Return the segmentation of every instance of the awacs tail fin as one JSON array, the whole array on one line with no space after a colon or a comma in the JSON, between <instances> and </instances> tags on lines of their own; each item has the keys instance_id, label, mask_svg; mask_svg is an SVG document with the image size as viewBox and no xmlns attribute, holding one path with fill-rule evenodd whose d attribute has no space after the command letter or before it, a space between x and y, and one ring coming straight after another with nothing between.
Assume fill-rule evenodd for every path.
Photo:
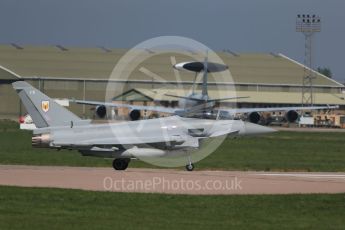
<instances>
[{"instance_id":1,"label":"awacs tail fin","mask_svg":"<svg viewBox=\"0 0 345 230\"><path fill-rule=\"evenodd\" d=\"M30 115L32 117L33 121L37 128L41 128L53 126L63 126L77 124L85 124L91 121L81 119L77 116L57 103L52 99L35 88L26 82L22 81L17 81L12 84L14 89L16 90L19 96L27 111Z\"/></svg>"}]
</instances>

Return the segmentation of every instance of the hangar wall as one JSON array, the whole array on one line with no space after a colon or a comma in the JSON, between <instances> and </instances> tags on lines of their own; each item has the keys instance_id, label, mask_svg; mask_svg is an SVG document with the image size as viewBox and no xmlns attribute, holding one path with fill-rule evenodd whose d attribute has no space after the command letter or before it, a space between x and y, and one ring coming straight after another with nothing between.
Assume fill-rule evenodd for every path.
<instances>
[{"instance_id":1,"label":"hangar wall","mask_svg":"<svg viewBox=\"0 0 345 230\"><path fill-rule=\"evenodd\" d=\"M18 76L22 77L53 98L70 98L96 100L102 101L105 97L106 83L116 63L128 51L124 49L78 48L67 48L61 49L61 46L26 46L0 45L0 95L1 99L0 118L16 118L25 111L20 104L17 96L8 81L14 79ZM297 62L281 54L236 54L225 52L218 52L219 57L230 67L233 82L226 82L210 74L209 81L210 95L217 89L226 90L230 87L243 96L250 95L249 99L239 100L239 106L263 106L268 105L272 106L292 104L298 105L300 101L301 84L304 66ZM153 94L168 83L170 90L181 96L186 94L190 88L194 77L193 73L181 72L182 80L179 85L185 90L175 90L173 87L176 82L176 77L172 67L172 56L177 62L190 61L185 55L173 53L156 56L154 51L150 50L144 63L134 70L128 79L122 79L122 76L115 76L113 84L114 88L122 88L119 94L129 89L144 89L151 90ZM315 73L316 77L314 88L316 104L336 104L345 105L343 85L320 74ZM79 115L92 118L93 114L89 106L84 106L71 104L69 109ZM144 66L152 72L162 77L162 79L154 79L140 70L140 66ZM177 99L166 97L165 101L172 101ZM193 53L186 55L193 57ZM8 71L3 71L2 67Z\"/></svg>"}]
</instances>

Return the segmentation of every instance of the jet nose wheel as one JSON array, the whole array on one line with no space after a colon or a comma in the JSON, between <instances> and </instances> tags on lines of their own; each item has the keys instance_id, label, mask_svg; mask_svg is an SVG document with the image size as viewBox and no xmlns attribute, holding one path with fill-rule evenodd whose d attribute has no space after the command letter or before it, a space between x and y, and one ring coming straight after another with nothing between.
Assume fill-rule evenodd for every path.
<instances>
[{"instance_id":1,"label":"jet nose wheel","mask_svg":"<svg viewBox=\"0 0 345 230\"><path fill-rule=\"evenodd\" d=\"M195 164L191 163L187 165L186 166L186 170L189 171L193 171L194 169L194 165Z\"/></svg>"},{"instance_id":2,"label":"jet nose wheel","mask_svg":"<svg viewBox=\"0 0 345 230\"><path fill-rule=\"evenodd\" d=\"M117 170L123 170L127 169L130 159L122 158L117 158L119 159L114 159L112 164L114 169Z\"/></svg>"}]
</instances>

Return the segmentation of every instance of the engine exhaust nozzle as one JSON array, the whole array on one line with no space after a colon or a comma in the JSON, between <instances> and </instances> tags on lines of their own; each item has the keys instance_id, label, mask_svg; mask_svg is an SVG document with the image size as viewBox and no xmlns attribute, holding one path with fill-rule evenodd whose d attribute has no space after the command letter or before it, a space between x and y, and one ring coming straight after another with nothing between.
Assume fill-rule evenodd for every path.
<instances>
[{"instance_id":1,"label":"engine exhaust nozzle","mask_svg":"<svg viewBox=\"0 0 345 230\"><path fill-rule=\"evenodd\" d=\"M33 136L32 139L32 146L35 147L44 147L49 146L49 144L51 140L50 135L48 134L43 134L41 135Z\"/></svg>"}]
</instances>

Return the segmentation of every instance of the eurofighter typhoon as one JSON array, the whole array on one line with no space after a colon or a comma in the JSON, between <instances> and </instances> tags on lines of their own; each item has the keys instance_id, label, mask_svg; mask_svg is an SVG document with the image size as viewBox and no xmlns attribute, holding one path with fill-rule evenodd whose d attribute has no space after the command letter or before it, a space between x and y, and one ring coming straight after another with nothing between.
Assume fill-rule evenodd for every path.
<instances>
[{"instance_id":1,"label":"eurofighter typhoon","mask_svg":"<svg viewBox=\"0 0 345 230\"><path fill-rule=\"evenodd\" d=\"M22 81L12 83L28 113L30 114L37 129L33 130L32 145L35 147L40 147L56 149L65 149L78 150L82 155L109 158L113 159L113 168L117 170L126 170L131 159L138 159L163 158L175 156L182 157L185 161L187 170L191 172L194 168L192 156L199 154L206 143L213 139L220 138L236 137L237 136L269 133L274 131L273 129L239 120L218 120L191 118L176 116L146 120L128 121L124 121L115 123L95 124L91 123L91 120L83 120L26 82Z\"/></svg>"}]
</instances>

